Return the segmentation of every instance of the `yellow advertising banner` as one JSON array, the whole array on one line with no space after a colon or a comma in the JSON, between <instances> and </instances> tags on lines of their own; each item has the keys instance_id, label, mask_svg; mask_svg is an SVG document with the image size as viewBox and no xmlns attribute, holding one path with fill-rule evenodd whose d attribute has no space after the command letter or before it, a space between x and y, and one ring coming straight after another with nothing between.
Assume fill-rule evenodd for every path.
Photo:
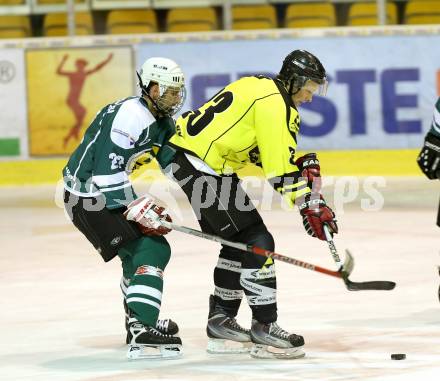
<instances>
[{"instance_id":1,"label":"yellow advertising banner","mask_svg":"<svg viewBox=\"0 0 440 381\"><path fill-rule=\"evenodd\" d=\"M133 53L131 47L121 47L32 50L26 51L29 122L29 137L30 143L29 152L31 156L42 156L65 155L69 154L78 146L86 129L97 113L102 107L119 99L134 95L134 74Z\"/></svg>"}]
</instances>

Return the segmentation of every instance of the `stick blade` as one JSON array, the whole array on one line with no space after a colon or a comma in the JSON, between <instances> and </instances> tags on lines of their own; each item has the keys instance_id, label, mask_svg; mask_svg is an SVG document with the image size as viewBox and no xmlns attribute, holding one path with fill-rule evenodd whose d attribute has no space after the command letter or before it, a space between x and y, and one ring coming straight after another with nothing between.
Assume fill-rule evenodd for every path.
<instances>
[{"instance_id":1,"label":"stick blade","mask_svg":"<svg viewBox=\"0 0 440 381\"><path fill-rule=\"evenodd\" d=\"M346 278L345 282L348 290L351 291L375 290L385 291L392 290L395 288L396 284L395 282L389 281L379 281L357 282L353 282L349 280Z\"/></svg>"},{"instance_id":2,"label":"stick blade","mask_svg":"<svg viewBox=\"0 0 440 381\"><path fill-rule=\"evenodd\" d=\"M348 290L351 291L376 290L380 290L384 291L393 290L397 283L390 281L378 281L356 282L350 281L348 278L353 270L354 266L354 258L348 249L345 250L346 255L343 267L342 273L342 277L345 283Z\"/></svg>"}]
</instances>

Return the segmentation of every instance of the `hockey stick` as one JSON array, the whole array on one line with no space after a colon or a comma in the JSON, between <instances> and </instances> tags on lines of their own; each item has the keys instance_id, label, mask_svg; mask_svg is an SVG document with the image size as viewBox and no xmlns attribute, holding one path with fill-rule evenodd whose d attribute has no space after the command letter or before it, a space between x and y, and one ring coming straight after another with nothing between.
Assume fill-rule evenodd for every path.
<instances>
[{"instance_id":1,"label":"hockey stick","mask_svg":"<svg viewBox=\"0 0 440 381\"><path fill-rule=\"evenodd\" d=\"M346 259L343 265L341 261L331 235L326 225L324 225L324 231L326 238L327 243L331 254L335 262L339 268L338 273L340 273L343 280L348 290L352 291L371 290L390 290L395 289L396 283L391 281L379 281L357 282L353 282L348 278L352 271L354 266L354 259L348 250L346 250Z\"/></svg>"},{"instance_id":2,"label":"hockey stick","mask_svg":"<svg viewBox=\"0 0 440 381\"><path fill-rule=\"evenodd\" d=\"M334 271L318 266L293 258L286 256L255 246L237 242L229 241L220 237L187 227L178 225L167 221L161 221L162 225L170 229L209 240L253 254L275 259L287 263L313 271L319 272L334 277L341 278L345 275L340 271ZM343 266L345 274L349 275L353 269L353 265L348 262L352 261L352 256L347 256L346 261Z\"/></svg>"}]
</instances>

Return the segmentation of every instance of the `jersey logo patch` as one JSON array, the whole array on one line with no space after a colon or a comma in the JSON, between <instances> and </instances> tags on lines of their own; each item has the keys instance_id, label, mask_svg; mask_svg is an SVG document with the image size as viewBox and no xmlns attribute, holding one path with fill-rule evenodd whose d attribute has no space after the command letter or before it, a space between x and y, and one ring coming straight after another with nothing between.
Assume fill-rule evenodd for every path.
<instances>
[{"instance_id":1,"label":"jersey logo patch","mask_svg":"<svg viewBox=\"0 0 440 381\"><path fill-rule=\"evenodd\" d=\"M296 116L293 122L291 121L288 126L289 130L295 134L297 134L299 131L300 120L299 115L296 115Z\"/></svg>"},{"instance_id":2,"label":"jersey logo patch","mask_svg":"<svg viewBox=\"0 0 440 381\"><path fill-rule=\"evenodd\" d=\"M293 165L295 165L295 149L292 147L288 147L289 149L290 156L289 163Z\"/></svg>"},{"instance_id":3,"label":"jersey logo patch","mask_svg":"<svg viewBox=\"0 0 440 381\"><path fill-rule=\"evenodd\" d=\"M122 240L122 236L117 236L111 240L110 245L113 246L117 246Z\"/></svg>"},{"instance_id":4,"label":"jersey logo patch","mask_svg":"<svg viewBox=\"0 0 440 381\"><path fill-rule=\"evenodd\" d=\"M149 138L149 131L150 127L149 124L146 128L146 135L144 139L137 145L140 146L141 146L146 144L150 142L151 140L151 138Z\"/></svg>"},{"instance_id":5,"label":"jersey logo patch","mask_svg":"<svg viewBox=\"0 0 440 381\"><path fill-rule=\"evenodd\" d=\"M295 119L295 121L290 123L289 126L289 130L295 134L297 134L299 130L299 127Z\"/></svg>"},{"instance_id":6,"label":"jersey logo patch","mask_svg":"<svg viewBox=\"0 0 440 381\"><path fill-rule=\"evenodd\" d=\"M258 163L260 160L260 154L258 146L249 151L249 154L250 162L254 164Z\"/></svg>"},{"instance_id":7,"label":"jersey logo patch","mask_svg":"<svg viewBox=\"0 0 440 381\"><path fill-rule=\"evenodd\" d=\"M130 141L129 145L132 146L135 144L135 140L127 133L121 130L115 128L115 129L112 130L112 132L117 133L125 137Z\"/></svg>"}]
</instances>

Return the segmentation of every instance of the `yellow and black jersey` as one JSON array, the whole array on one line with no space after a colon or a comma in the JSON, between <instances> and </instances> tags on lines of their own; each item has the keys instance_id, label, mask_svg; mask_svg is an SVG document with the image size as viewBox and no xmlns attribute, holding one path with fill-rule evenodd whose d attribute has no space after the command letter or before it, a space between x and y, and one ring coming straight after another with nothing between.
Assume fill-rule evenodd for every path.
<instances>
[{"instance_id":1,"label":"yellow and black jersey","mask_svg":"<svg viewBox=\"0 0 440 381\"><path fill-rule=\"evenodd\" d=\"M186 112L176 122L176 133L170 140L169 144L178 150L182 150L201 159L220 175L234 173L250 162L262 167L265 175L278 191L287 195L291 203L298 197L311 191L305 181L299 181L298 169L294 162L300 119L298 112L283 86L276 80L262 77L244 77L228 85L197 110Z\"/></svg>"}]
</instances>

